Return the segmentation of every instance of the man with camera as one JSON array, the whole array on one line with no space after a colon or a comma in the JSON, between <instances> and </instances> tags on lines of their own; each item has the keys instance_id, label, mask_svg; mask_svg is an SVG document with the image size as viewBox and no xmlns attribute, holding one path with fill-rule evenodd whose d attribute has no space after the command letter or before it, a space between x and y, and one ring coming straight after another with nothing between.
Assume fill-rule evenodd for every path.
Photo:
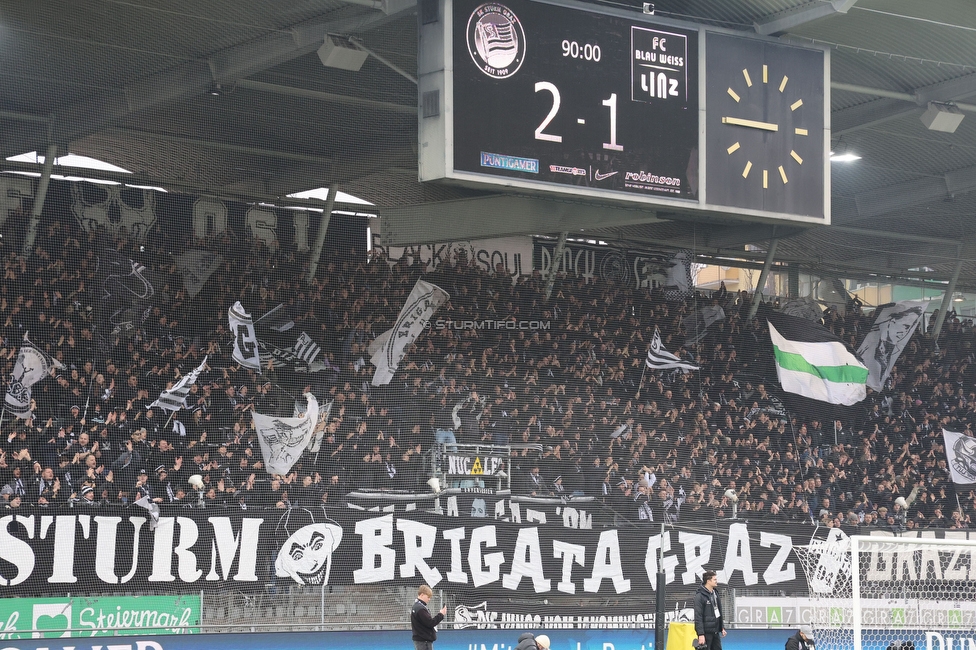
<instances>
[{"instance_id":1,"label":"man with camera","mask_svg":"<svg viewBox=\"0 0 976 650\"><path fill-rule=\"evenodd\" d=\"M786 641L785 650L814 650L813 628L809 625L801 625L798 631Z\"/></svg>"},{"instance_id":2,"label":"man with camera","mask_svg":"<svg viewBox=\"0 0 976 650\"><path fill-rule=\"evenodd\" d=\"M697 590L694 597L694 621L696 634L698 635L696 647L700 650L722 650L721 638L727 634L724 624L716 588L718 583L717 574L713 571L707 571L703 574L702 583Z\"/></svg>"}]
</instances>

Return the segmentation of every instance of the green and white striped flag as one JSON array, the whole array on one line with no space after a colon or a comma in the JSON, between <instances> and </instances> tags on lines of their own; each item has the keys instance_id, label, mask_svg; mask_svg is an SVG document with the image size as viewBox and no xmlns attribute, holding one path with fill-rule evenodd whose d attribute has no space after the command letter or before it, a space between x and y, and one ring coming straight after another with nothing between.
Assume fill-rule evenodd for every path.
<instances>
[{"instance_id":1,"label":"green and white striped flag","mask_svg":"<svg viewBox=\"0 0 976 650\"><path fill-rule=\"evenodd\" d=\"M826 329L808 320L781 314L771 314L768 321L773 345L778 378L784 390L809 398L830 403L850 406L865 399L868 370L848 349L842 340Z\"/></svg>"}]
</instances>

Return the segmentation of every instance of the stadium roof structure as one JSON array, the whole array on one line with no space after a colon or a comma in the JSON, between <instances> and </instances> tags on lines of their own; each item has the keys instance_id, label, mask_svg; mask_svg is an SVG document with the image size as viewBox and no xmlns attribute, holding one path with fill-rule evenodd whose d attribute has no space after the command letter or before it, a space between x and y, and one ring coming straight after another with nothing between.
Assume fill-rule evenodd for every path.
<instances>
[{"instance_id":1,"label":"stadium roof structure","mask_svg":"<svg viewBox=\"0 0 976 650\"><path fill-rule=\"evenodd\" d=\"M175 191L218 193L267 200L330 185L374 204L381 214L431 202L484 197L486 192L417 182L417 17L416 0L69 0L25 2L2 0L0 4L0 153L4 159L56 145L58 157L69 153L100 160L131 172L130 181ZM833 145L862 157L854 163L832 165L832 227L807 229L671 219L665 211L587 222L586 234L611 242L687 247L715 255L741 255L745 243L764 247L771 236L779 238L776 259L847 275L949 279L961 258L959 289L976 290L976 113L976 5L969 0L657 0L655 14L800 43L818 43L831 49ZM433 220L430 230L470 238L476 234L552 234L581 225L571 219L554 224L541 217L509 222L467 224L461 214L450 224ZM326 34L355 39L356 48L371 53L358 72L323 66L316 54ZM953 134L927 129L920 119L931 101L955 104L965 117ZM3 170L38 171L37 163L6 161ZM117 172L72 170L73 175L108 177ZM398 243L429 236L403 230ZM640 11L640 2L613 3Z\"/></svg>"}]
</instances>

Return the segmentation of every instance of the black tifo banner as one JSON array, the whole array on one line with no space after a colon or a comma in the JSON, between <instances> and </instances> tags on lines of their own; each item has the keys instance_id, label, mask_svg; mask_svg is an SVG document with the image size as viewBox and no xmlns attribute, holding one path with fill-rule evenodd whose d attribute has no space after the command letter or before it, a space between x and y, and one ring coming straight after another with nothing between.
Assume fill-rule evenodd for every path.
<instances>
[{"instance_id":1,"label":"black tifo banner","mask_svg":"<svg viewBox=\"0 0 976 650\"><path fill-rule=\"evenodd\" d=\"M557 270L590 281L597 277L635 289L652 289L666 282L669 263L675 252L621 249L573 242L565 245L562 259L557 261ZM545 278L554 263L553 257L558 243L553 240L534 238L533 243L533 255L532 268L540 271Z\"/></svg>"},{"instance_id":2,"label":"black tifo banner","mask_svg":"<svg viewBox=\"0 0 976 650\"><path fill-rule=\"evenodd\" d=\"M228 231L238 237L248 235L269 244L277 240L284 250L308 251L321 221L321 214L308 210L281 209L269 205L244 203L211 197L162 192L130 187L52 180L42 214L42 220L74 220L85 233L103 229L115 235L125 234L133 240L143 241L157 226L167 234L183 238L192 235L201 238L220 235ZM35 179L0 175L0 227L25 229L36 191ZM327 250L354 250L364 256L366 247L366 216L333 215L326 239Z\"/></svg>"},{"instance_id":3,"label":"black tifo banner","mask_svg":"<svg viewBox=\"0 0 976 650\"><path fill-rule=\"evenodd\" d=\"M497 491L485 488L461 488L446 490L438 495L418 495L394 501L378 498L376 494L353 492L345 496L347 507L377 513L390 513L397 514L421 510L451 517L488 518L505 522L537 524L560 524L564 527L584 529L603 528L612 524L612 515L592 500L573 500L563 503L549 499L534 499L530 497L510 497L510 491Z\"/></svg>"},{"instance_id":4,"label":"black tifo banner","mask_svg":"<svg viewBox=\"0 0 976 650\"><path fill-rule=\"evenodd\" d=\"M264 590L270 585L426 584L466 597L466 604L477 605L480 599L516 594L652 596L658 565L658 548L664 546L663 566L669 585L679 588L696 584L705 570L718 570L721 582L732 587L775 587L787 592L806 591L806 582L792 545L809 543L812 527L735 522L708 532L678 527L661 534L651 534L652 528L590 530L466 517L448 517L424 512L376 513L346 508L295 508L285 511L219 511L184 508L163 513L155 527L137 508L103 508L0 517L0 597L36 595L68 589L79 595L124 587L125 591L205 589Z\"/></svg>"}]
</instances>

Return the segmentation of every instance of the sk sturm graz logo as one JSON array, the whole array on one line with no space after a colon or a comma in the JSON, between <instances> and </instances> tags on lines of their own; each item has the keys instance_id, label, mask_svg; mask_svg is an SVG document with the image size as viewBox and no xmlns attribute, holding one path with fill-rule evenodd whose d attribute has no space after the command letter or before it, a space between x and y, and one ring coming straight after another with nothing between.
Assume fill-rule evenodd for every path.
<instances>
[{"instance_id":1,"label":"sk sturm graz logo","mask_svg":"<svg viewBox=\"0 0 976 650\"><path fill-rule=\"evenodd\" d=\"M625 256L617 251L606 255L601 262L600 272L603 279L619 284L627 284L630 280L630 268L627 260Z\"/></svg>"},{"instance_id":2,"label":"sk sturm graz logo","mask_svg":"<svg viewBox=\"0 0 976 650\"><path fill-rule=\"evenodd\" d=\"M954 457L951 462L955 470L965 478L971 481L976 481L976 439L965 437L961 437L953 444Z\"/></svg>"},{"instance_id":3,"label":"sk sturm graz logo","mask_svg":"<svg viewBox=\"0 0 976 650\"><path fill-rule=\"evenodd\" d=\"M526 47L524 30L517 16L505 6L497 3L487 3L478 7L469 18L467 29L467 42L469 54L478 68L488 76L498 79L502 79L515 75L524 60Z\"/></svg>"}]
</instances>

